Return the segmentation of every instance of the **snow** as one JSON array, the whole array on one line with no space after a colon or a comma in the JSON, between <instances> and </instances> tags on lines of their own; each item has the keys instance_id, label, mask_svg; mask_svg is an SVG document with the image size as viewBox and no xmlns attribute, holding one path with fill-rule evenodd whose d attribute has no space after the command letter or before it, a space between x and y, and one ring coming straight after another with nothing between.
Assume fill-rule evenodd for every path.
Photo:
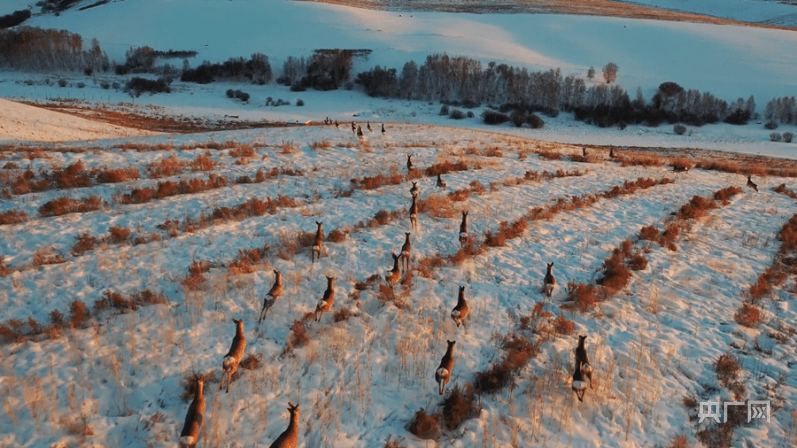
<instances>
[{"instance_id":1,"label":"snow","mask_svg":"<svg viewBox=\"0 0 797 448\"><path fill-rule=\"evenodd\" d=\"M55 112L6 100L0 98L0 114L2 118L0 126L0 141L12 141L16 142L33 141L53 142L83 140L93 140L156 135L159 133L133 129L89 120L62 113Z\"/></svg>"},{"instance_id":2,"label":"snow","mask_svg":"<svg viewBox=\"0 0 797 448\"><path fill-rule=\"evenodd\" d=\"M314 125L184 134L148 133L0 100L2 143L53 142L34 153L12 147L0 153L0 167L12 161L21 169L3 169L3 183L29 166L34 173L82 161L86 168L145 166L172 156L189 161L207 152L218 165L213 174L233 178L276 167L298 169L304 173L132 205L115 203L114 196L162 182L208 176L200 173L11 196L0 201L0 212L17 209L30 215L27 223L0 226L0 256L13 273L0 279L2 318L47 323L54 308L66 314L74 299L91 306L107 289L128 294L148 288L164 292L169 305L143 307L119 316L100 314L91 328L66 330L61 338L0 344L1 446L30 447L105 446L175 447L188 407L180 382L193 373L214 372L216 380L206 381L207 408L200 432L199 446L266 447L288 426L287 402L301 404L299 447L380 447L391 436L408 448L431 446L405 429L417 409L441 410L434 376L448 339L458 343L448 390L473 382L474 374L504 356L495 336L520 331L520 320L542 302L545 310L574 322L574 333L545 341L539 354L498 394L480 396L480 415L443 434L437 446L483 446L618 447L664 446L681 433L696 447L697 409L686 408L682 399L735 401L733 394L719 383L712 364L725 352L739 358L746 399L772 400L772 421L744 422L736 431L733 446L794 444L797 345L788 329L797 323L793 276L760 303L765 319L755 328L741 327L733 318L751 284L771 263L780 243L774 235L797 211L796 201L771 190L780 183L797 190L794 178L755 177L760 193L747 189L682 234L672 252L653 243L638 243L650 261L625 290L585 315L561 310L569 282L594 282L611 251L646 225L659 225L690 198L733 185L745 186L745 176L696 169L677 174L664 167L622 167L608 160L606 151L591 149L598 163L545 160L528 151L543 148L580 155L580 144L697 148L794 158L794 144L771 143L761 124L702 126L677 137L669 126L598 130L562 113L539 130L486 126L477 119L453 120L438 116L439 104L368 98L358 91L292 92L283 86L197 85L174 82L173 93L138 97L102 88L82 74L3 73L0 84L0 97L46 102L65 97L80 104L158 115L297 122L314 121ZM54 26L96 38L117 58L131 45L201 50L196 60L218 60L262 50L276 68L286 55L300 56L320 47L373 48L368 63L394 66L437 50L534 67L577 71L612 60L620 65L619 83L631 91L637 83L648 93L666 79L728 99L755 94L760 110L770 97L794 94L794 33L750 28L549 15L515 16L386 13L319 4L270 1L193 2L190 16L185 1L138 0L33 20L31 25ZM469 210L469 234L473 239L556 199L599 192L640 177L675 178L674 182L531 223L522 236L459 265L435 269L430 279L414 273L411 289L393 286L408 310L379 302L377 289L356 290L354 285L375 274L381 283L410 226L406 214L384 226L353 228L379 211L408 210L410 182L342 195L354 178L403 171L408 153L419 170L444 159L478 161L482 168L443 175L450 193L479 181L488 191L454 204L456 213L448 219L418 214L420 230L412 233L413 267L423 257L456 253L461 210ZM309 248L281 258L273 251L249 274L232 275L224 266L244 249L279 246L299 232L315 232L316 222L352 233L341 243L326 241L321 259L313 264ZM300 206L261 217L225 222L172 236L158 227L168 219L194 218L213 209L280 195L295 198ZM235 330L229 319L244 320L248 353L262 356L259 368L240 371L227 394L214 387ZM160 234L161 240L137 245L102 244L78 257L70 254L77 235L106 236L111 226L128 228L136 235ZM313 310L327 287L325 276L335 277L335 302L330 312L305 324L310 344L285 351L292 323ZM97 195L108 203L99 211L44 218L36 212L44 203L65 195L76 198ZM587 389L581 404L571 391L577 335L586 335L595 389ZM536 171L583 170L585 175L490 189L488 185ZM206 289L188 292L181 283L194 261L211 261ZM241 165L227 150L194 149L210 141L252 146L256 155ZM256 319L274 279L273 269L282 272L284 291L259 326ZM460 286L466 286L470 312L467 326L457 327L450 316ZM554 262L558 286L549 299L542 292L546 264ZM369 121L377 131L358 141L347 124ZM433 177L417 179L421 199L440 192ZM249 105L225 98L227 88L242 88L253 95ZM36 266L36 253L62 254L63 264ZM126 142L164 146L150 151L122 150ZM291 106L264 106L267 96L289 100ZM468 154L497 146L502 158ZM230 15L240 18L234 27L211 26ZM335 323L332 313L347 307L353 315ZM317 124L325 117L341 120L341 129ZM332 147L312 150L311 144L328 141ZM63 89L52 81L62 77L70 84ZM103 73L96 79L125 80Z\"/></svg>"}]
</instances>

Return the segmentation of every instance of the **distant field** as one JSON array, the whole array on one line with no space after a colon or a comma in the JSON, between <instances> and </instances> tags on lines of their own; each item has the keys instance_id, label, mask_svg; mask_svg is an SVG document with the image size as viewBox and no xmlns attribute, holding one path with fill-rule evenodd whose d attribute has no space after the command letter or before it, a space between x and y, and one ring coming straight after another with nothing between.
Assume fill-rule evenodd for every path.
<instances>
[{"instance_id":1,"label":"distant field","mask_svg":"<svg viewBox=\"0 0 797 448\"><path fill-rule=\"evenodd\" d=\"M464 2L453 0L390 1L370 0L305 0L370 9L483 13L542 13L586 15L689 22L732 25L742 25L766 28L793 30L793 27L772 25L731 20L712 16L660 9L606 0L579 0L573 1L551 0L481 0Z\"/></svg>"}]
</instances>

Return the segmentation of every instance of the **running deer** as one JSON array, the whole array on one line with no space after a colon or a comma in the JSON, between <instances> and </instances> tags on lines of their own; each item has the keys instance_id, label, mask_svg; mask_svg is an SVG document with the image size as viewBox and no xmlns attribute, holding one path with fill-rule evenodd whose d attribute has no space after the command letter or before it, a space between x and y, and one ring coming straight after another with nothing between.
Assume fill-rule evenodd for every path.
<instances>
[{"instance_id":1,"label":"running deer","mask_svg":"<svg viewBox=\"0 0 797 448\"><path fill-rule=\"evenodd\" d=\"M233 321L236 325L236 332L227 355L226 354L223 360L223 370L219 390L221 390L224 384L226 375L227 383L225 393L229 393L229 388L232 376L236 371L245 353L246 345L246 341L244 333L244 324L242 320L233 319Z\"/></svg>"},{"instance_id":2,"label":"running deer","mask_svg":"<svg viewBox=\"0 0 797 448\"><path fill-rule=\"evenodd\" d=\"M678 163L677 162L673 164L673 168L672 171L675 172L688 172L689 168L689 166L684 164Z\"/></svg>"},{"instance_id":3,"label":"running deer","mask_svg":"<svg viewBox=\"0 0 797 448\"><path fill-rule=\"evenodd\" d=\"M614 152L614 148L613 147L611 148L610 149L609 157L611 158L615 158L616 156Z\"/></svg>"},{"instance_id":4,"label":"running deer","mask_svg":"<svg viewBox=\"0 0 797 448\"><path fill-rule=\"evenodd\" d=\"M587 378L589 381L590 388L594 389L592 382L592 374L593 370L589 362L588 356L585 347L585 342L586 336L581 336L580 334L578 345L575 352L575 360L576 364L580 366L582 378Z\"/></svg>"},{"instance_id":5,"label":"running deer","mask_svg":"<svg viewBox=\"0 0 797 448\"><path fill-rule=\"evenodd\" d=\"M352 132L355 133L356 133L357 128L355 123L353 120L351 123Z\"/></svg>"},{"instance_id":6,"label":"running deer","mask_svg":"<svg viewBox=\"0 0 797 448\"><path fill-rule=\"evenodd\" d=\"M419 189L416 184L418 183L416 181L412 181L412 186L410 190L411 195L413 198L417 198L419 195Z\"/></svg>"},{"instance_id":7,"label":"running deer","mask_svg":"<svg viewBox=\"0 0 797 448\"><path fill-rule=\"evenodd\" d=\"M409 232L405 232L406 237L404 243L401 248L400 258L402 265L402 269L405 275L408 272L410 264L411 247L410 236L411 235Z\"/></svg>"},{"instance_id":8,"label":"running deer","mask_svg":"<svg viewBox=\"0 0 797 448\"><path fill-rule=\"evenodd\" d=\"M259 319L258 324L263 320L264 320L269 309L273 306L276 301L281 295L283 291L282 281L282 277L280 271L274 270L276 277L275 282L268 293L266 294L267 298L264 298L263 306L261 310ZM270 295L271 299L268 298Z\"/></svg>"},{"instance_id":9,"label":"running deer","mask_svg":"<svg viewBox=\"0 0 797 448\"><path fill-rule=\"evenodd\" d=\"M462 220L460 226L459 236L459 240L462 247L468 242L469 234L468 236L467 221L468 211L462 211Z\"/></svg>"},{"instance_id":10,"label":"running deer","mask_svg":"<svg viewBox=\"0 0 797 448\"><path fill-rule=\"evenodd\" d=\"M414 169L411 159L412 155L407 155L407 164L406 162L408 173L413 171L412 170Z\"/></svg>"},{"instance_id":11,"label":"running deer","mask_svg":"<svg viewBox=\"0 0 797 448\"><path fill-rule=\"evenodd\" d=\"M383 136L386 134L386 131L383 123L381 126L381 132Z\"/></svg>"},{"instance_id":12,"label":"running deer","mask_svg":"<svg viewBox=\"0 0 797 448\"><path fill-rule=\"evenodd\" d=\"M203 419L206 405L203 393L203 380L201 377L196 379L196 389L194 398L189 406L182 431L180 435L179 444L181 448L195 447L199 437L199 432Z\"/></svg>"},{"instance_id":13,"label":"running deer","mask_svg":"<svg viewBox=\"0 0 797 448\"><path fill-rule=\"evenodd\" d=\"M438 173L437 178L436 185L438 188L442 188L445 189L446 187L446 182L445 182L441 179L441 175L442 174Z\"/></svg>"},{"instance_id":14,"label":"running deer","mask_svg":"<svg viewBox=\"0 0 797 448\"><path fill-rule=\"evenodd\" d=\"M547 270L546 274L544 278L544 290L548 297L552 297L551 296L556 285L556 280L553 274L552 275L552 270L554 266L554 262L550 263L547 263Z\"/></svg>"},{"instance_id":15,"label":"running deer","mask_svg":"<svg viewBox=\"0 0 797 448\"><path fill-rule=\"evenodd\" d=\"M582 147L582 155L583 157L587 157L588 155L587 149L586 147Z\"/></svg>"},{"instance_id":16,"label":"running deer","mask_svg":"<svg viewBox=\"0 0 797 448\"><path fill-rule=\"evenodd\" d=\"M464 297L465 286L460 286L459 291L458 300L456 305L451 312L451 316L454 321L458 327L465 324L464 320L468 315L469 311L469 307Z\"/></svg>"},{"instance_id":17,"label":"running deer","mask_svg":"<svg viewBox=\"0 0 797 448\"><path fill-rule=\"evenodd\" d=\"M367 122L367 127L368 131L372 133L373 131L373 130L370 125L370 122Z\"/></svg>"},{"instance_id":18,"label":"running deer","mask_svg":"<svg viewBox=\"0 0 797 448\"><path fill-rule=\"evenodd\" d=\"M439 395L444 395L445 387L448 384L455 361L453 356L454 346L457 341L448 341L447 339L448 348L439 365L435 373L435 380L438 385Z\"/></svg>"},{"instance_id":19,"label":"running deer","mask_svg":"<svg viewBox=\"0 0 797 448\"><path fill-rule=\"evenodd\" d=\"M327 312L332 308L334 301L335 296L334 287L334 283L335 277L326 276L327 282L327 287L321 300L317 304L315 312L315 321L320 322L323 314Z\"/></svg>"},{"instance_id":20,"label":"running deer","mask_svg":"<svg viewBox=\"0 0 797 448\"><path fill-rule=\"evenodd\" d=\"M363 133L360 125L359 127L358 125L356 134L359 138L363 138Z\"/></svg>"},{"instance_id":21,"label":"running deer","mask_svg":"<svg viewBox=\"0 0 797 448\"><path fill-rule=\"evenodd\" d=\"M409 210L409 216L412 228L417 231L418 229L418 224L417 220L418 212L418 208L416 203L416 199L417 198L413 197L411 206Z\"/></svg>"},{"instance_id":22,"label":"running deer","mask_svg":"<svg viewBox=\"0 0 797 448\"><path fill-rule=\"evenodd\" d=\"M399 261L400 257L391 252L391 256L393 257L394 261L394 265L392 270L388 271L388 275L385 276L385 280L392 288L394 284L399 282L401 278L401 272L399 266Z\"/></svg>"},{"instance_id":23,"label":"running deer","mask_svg":"<svg viewBox=\"0 0 797 448\"><path fill-rule=\"evenodd\" d=\"M317 230L314 241L314 244L311 250L311 262L315 262L316 260L320 260L320 256L322 251L323 245L323 222L316 222L317 226Z\"/></svg>"},{"instance_id":24,"label":"running deer","mask_svg":"<svg viewBox=\"0 0 797 448\"><path fill-rule=\"evenodd\" d=\"M572 382L571 389L574 391L580 402L583 402L583 399L587 386L583 379L584 375L581 364L576 362L575 370L572 378Z\"/></svg>"},{"instance_id":25,"label":"running deer","mask_svg":"<svg viewBox=\"0 0 797 448\"><path fill-rule=\"evenodd\" d=\"M747 180L747 186L753 189L757 192L759 191L758 189L758 185L754 183L751 179L751 175L748 175Z\"/></svg>"},{"instance_id":26,"label":"running deer","mask_svg":"<svg viewBox=\"0 0 797 448\"><path fill-rule=\"evenodd\" d=\"M339 124L337 120L335 120L335 124L334 122L336 128L339 128Z\"/></svg>"},{"instance_id":27,"label":"running deer","mask_svg":"<svg viewBox=\"0 0 797 448\"><path fill-rule=\"evenodd\" d=\"M298 444L298 429L299 409L299 405L294 405L290 401L288 409L290 413L290 419L289 424L286 430L280 434L280 436L271 444L269 448L296 448Z\"/></svg>"}]
</instances>

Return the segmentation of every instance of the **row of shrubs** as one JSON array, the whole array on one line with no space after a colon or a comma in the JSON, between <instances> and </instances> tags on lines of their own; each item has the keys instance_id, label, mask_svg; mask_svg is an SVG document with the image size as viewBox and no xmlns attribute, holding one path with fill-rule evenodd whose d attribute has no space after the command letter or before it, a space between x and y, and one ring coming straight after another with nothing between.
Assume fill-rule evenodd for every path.
<instances>
[{"instance_id":1,"label":"row of shrubs","mask_svg":"<svg viewBox=\"0 0 797 448\"><path fill-rule=\"evenodd\" d=\"M47 191L54 189L65 189L87 187L99 184L124 182L139 179L140 175L138 168L122 168L118 169L98 168L86 170L82 161L78 161L63 168L57 168L50 172L44 171L40 172L38 176L30 169L25 171L13 181L10 187L10 193L17 195ZM6 198L9 194L4 190L3 194Z\"/></svg>"},{"instance_id":2,"label":"row of shrubs","mask_svg":"<svg viewBox=\"0 0 797 448\"><path fill-rule=\"evenodd\" d=\"M18 319L11 319L0 325L0 338L7 343L17 343L44 337L51 339L56 339L60 337L65 329L74 329L87 328L91 323L92 314L87 305L79 300L74 300L69 305L68 316L57 309L52 310L49 314L50 324L41 324L32 316L25 321ZM110 290L105 291L102 297L94 302L93 308L95 316L103 313L122 314L136 310L140 307L168 303L163 295L147 289L127 296Z\"/></svg>"}]
</instances>

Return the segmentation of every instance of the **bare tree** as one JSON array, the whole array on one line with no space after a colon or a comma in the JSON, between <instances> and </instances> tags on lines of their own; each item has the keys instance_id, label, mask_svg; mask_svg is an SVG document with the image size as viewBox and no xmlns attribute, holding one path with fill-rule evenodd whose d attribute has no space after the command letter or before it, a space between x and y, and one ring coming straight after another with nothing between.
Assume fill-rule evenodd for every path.
<instances>
[{"instance_id":1,"label":"bare tree","mask_svg":"<svg viewBox=\"0 0 797 448\"><path fill-rule=\"evenodd\" d=\"M617 73L619 69L616 63L612 62L608 62L603 69L603 77L607 84L611 83L615 81L617 76Z\"/></svg>"}]
</instances>

